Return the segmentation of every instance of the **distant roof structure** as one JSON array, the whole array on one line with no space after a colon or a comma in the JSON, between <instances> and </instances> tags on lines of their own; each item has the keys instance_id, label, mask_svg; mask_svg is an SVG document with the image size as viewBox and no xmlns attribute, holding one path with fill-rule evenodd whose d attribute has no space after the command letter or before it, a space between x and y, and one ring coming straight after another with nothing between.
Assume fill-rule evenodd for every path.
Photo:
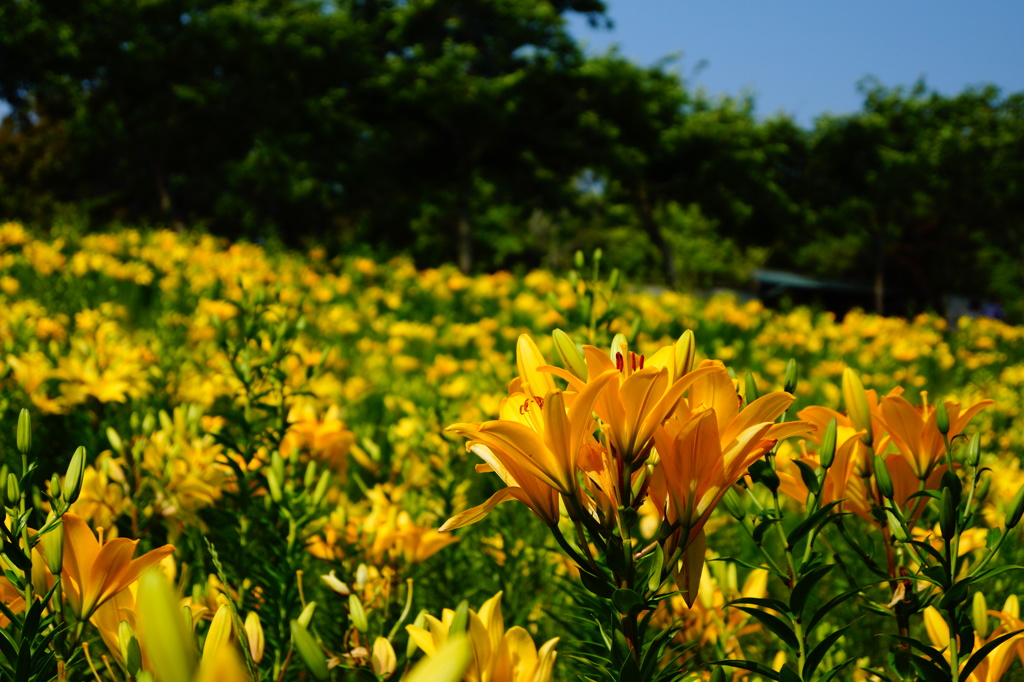
<instances>
[{"instance_id":1,"label":"distant roof structure","mask_svg":"<svg viewBox=\"0 0 1024 682\"><path fill-rule=\"evenodd\" d=\"M762 289L763 297L771 298L780 295L786 291L796 289L800 290L841 292L853 294L869 294L873 292L872 287L835 280L816 278L785 271L765 269L757 269L752 272L752 277Z\"/></svg>"}]
</instances>

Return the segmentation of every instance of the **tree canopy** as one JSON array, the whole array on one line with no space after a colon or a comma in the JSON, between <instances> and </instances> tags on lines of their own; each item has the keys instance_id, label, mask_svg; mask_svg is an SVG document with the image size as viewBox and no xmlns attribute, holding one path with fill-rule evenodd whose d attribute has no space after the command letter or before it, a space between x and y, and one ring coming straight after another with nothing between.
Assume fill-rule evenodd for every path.
<instances>
[{"instance_id":1,"label":"tree canopy","mask_svg":"<svg viewBox=\"0 0 1024 682\"><path fill-rule=\"evenodd\" d=\"M782 115L760 120L751 98L711 97L688 86L668 62L644 68L616 53L586 56L567 30L566 15L579 12L595 24L610 24L601 0L80 0L14 0L0 5L0 96L11 110L0 126L0 217L45 225L68 219L98 226L114 221L200 227L232 237L276 237L294 245L313 240L336 248L411 252L423 264L454 260L467 270L564 263L576 247L604 246L613 263L671 285L697 287L735 283L760 265L848 278L875 287L880 305L887 290L906 290L919 305L938 305L944 292L1012 299L1024 289L1024 96L984 86L946 97L919 83L907 88L864 81L862 111L820 117L809 131Z\"/></svg>"}]
</instances>

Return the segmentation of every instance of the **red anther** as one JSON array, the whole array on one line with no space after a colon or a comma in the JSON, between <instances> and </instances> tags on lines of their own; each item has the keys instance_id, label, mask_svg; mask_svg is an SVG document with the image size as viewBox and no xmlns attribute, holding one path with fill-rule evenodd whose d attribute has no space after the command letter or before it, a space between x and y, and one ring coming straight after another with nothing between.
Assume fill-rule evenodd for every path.
<instances>
[{"instance_id":1,"label":"red anther","mask_svg":"<svg viewBox=\"0 0 1024 682\"><path fill-rule=\"evenodd\" d=\"M635 353L631 351L631 360L632 370L635 372L637 369L637 357Z\"/></svg>"},{"instance_id":2,"label":"red anther","mask_svg":"<svg viewBox=\"0 0 1024 682\"><path fill-rule=\"evenodd\" d=\"M640 364L640 369L643 369L644 367L644 363L645 357L644 355L640 355L640 359L639 366Z\"/></svg>"},{"instance_id":3,"label":"red anther","mask_svg":"<svg viewBox=\"0 0 1024 682\"><path fill-rule=\"evenodd\" d=\"M538 407L543 408L544 400L545 399L540 397L536 397L533 399L537 402Z\"/></svg>"},{"instance_id":4,"label":"red anther","mask_svg":"<svg viewBox=\"0 0 1024 682\"><path fill-rule=\"evenodd\" d=\"M617 370L621 372L624 368L624 360L622 355L620 352L616 352L616 364Z\"/></svg>"}]
</instances>

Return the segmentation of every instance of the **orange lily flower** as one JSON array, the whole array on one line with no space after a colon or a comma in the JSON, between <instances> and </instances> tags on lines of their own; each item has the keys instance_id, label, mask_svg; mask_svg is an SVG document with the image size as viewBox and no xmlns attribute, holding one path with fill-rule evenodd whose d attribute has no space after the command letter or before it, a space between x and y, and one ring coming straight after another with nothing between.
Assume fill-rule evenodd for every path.
<instances>
[{"instance_id":1,"label":"orange lily flower","mask_svg":"<svg viewBox=\"0 0 1024 682\"><path fill-rule=\"evenodd\" d=\"M619 381L610 383L594 405L594 409L608 429L609 440L616 457L629 464L643 459L650 450L655 429L676 409L687 389L711 369L701 367L670 382L670 367L645 366L645 357L629 351L624 343L614 362L603 350L592 346L584 346L589 380L584 382L565 370L551 366L540 368L566 380L573 388L581 393L589 386L609 375L617 377Z\"/></svg>"},{"instance_id":2,"label":"orange lily flower","mask_svg":"<svg viewBox=\"0 0 1024 682\"><path fill-rule=\"evenodd\" d=\"M974 670L969 677L969 682L998 682L1003 679L1006 672L1013 662L1018 649L1024 642L1024 633L1018 633L996 646ZM943 651L943 657L949 660L949 628L940 612L932 605L924 610L924 621L928 635L933 647ZM975 651L994 639L1006 633L1021 629L1024 624L1014 615L1005 611L988 610L988 615L1000 618L1000 625L985 637L976 632L975 638ZM964 656L961 663L968 657Z\"/></svg>"},{"instance_id":3,"label":"orange lily flower","mask_svg":"<svg viewBox=\"0 0 1024 682\"><path fill-rule=\"evenodd\" d=\"M560 513L558 492L523 468L514 457L509 457L502 451L495 452L482 443L471 443L469 449L487 463L476 466L479 472L493 471L500 477L507 487L500 489L482 504L459 513L446 521L439 530L448 531L476 523L492 511L497 505L509 500L518 500L524 504L549 527L558 523Z\"/></svg>"},{"instance_id":4,"label":"orange lily flower","mask_svg":"<svg viewBox=\"0 0 1024 682\"><path fill-rule=\"evenodd\" d=\"M614 370L604 373L585 385L578 394L568 396L557 390L551 391L543 398L521 394L514 394L502 402L501 419L476 424L470 423L453 424L448 429L486 446L496 453L501 452L507 472L509 460L514 460L520 468L561 493L573 495L577 488L577 466L580 452L586 437L592 433L594 426L592 412L605 387L617 374ZM566 397L571 398L571 405L566 409ZM516 476L516 480L522 485L520 477Z\"/></svg>"},{"instance_id":5,"label":"orange lily flower","mask_svg":"<svg viewBox=\"0 0 1024 682\"><path fill-rule=\"evenodd\" d=\"M922 391L923 406L918 409L901 396L887 396L881 403L882 415L886 428L892 439L919 479L926 479L946 453L945 441L936 423L935 407L927 404L927 393ZM945 405L949 419L949 430L946 437L951 440L961 433L975 415L994 401L984 399L961 413L961 404L948 400Z\"/></svg>"},{"instance_id":6,"label":"orange lily flower","mask_svg":"<svg viewBox=\"0 0 1024 682\"><path fill-rule=\"evenodd\" d=\"M171 545L166 545L133 559L138 540L118 538L101 545L87 524L75 514L68 513L63 516L64 532L64 580L61 585L73 611L83 620L88 619L99 606L137 580L145 570L155 565L175 550Z\"/></svg>"}]
</instances>

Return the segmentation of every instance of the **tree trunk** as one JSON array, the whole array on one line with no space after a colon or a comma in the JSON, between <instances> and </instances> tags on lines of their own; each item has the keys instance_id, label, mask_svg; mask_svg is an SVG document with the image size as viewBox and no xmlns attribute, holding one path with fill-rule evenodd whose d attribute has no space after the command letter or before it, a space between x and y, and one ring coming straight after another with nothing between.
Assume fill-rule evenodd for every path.
<instances>
[{"instance_id":1,"label":"tree trunk","mask_svg":"<svg viewBox=\"0 0 1024 682\"><path fill-rule=\"evenodd\" d=\"M471 211L470 203L472 180L471 174L467 174L467 178L459 197L459 213L457 225L457 245L458 265L463 274L469 274L472 269L472 244Z\"/></svg>"}]
</instances>

